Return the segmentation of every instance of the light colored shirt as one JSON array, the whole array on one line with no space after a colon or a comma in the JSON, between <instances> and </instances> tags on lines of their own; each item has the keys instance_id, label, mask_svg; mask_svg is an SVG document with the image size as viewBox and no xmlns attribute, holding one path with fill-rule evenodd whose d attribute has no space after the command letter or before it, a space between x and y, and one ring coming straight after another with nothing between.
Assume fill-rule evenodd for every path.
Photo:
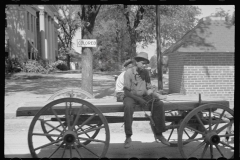
<instances>
[{"instance_id":1,"label":"light colored shirt","mask_svg":"<svg viewBox=\"0 0 240 160\"><path fill-rule=\"evenodd\" d=\"M125 92L123 91L124 83L124 73L127 71L123 71L118 77L116 81L116 87L115 91L116 93L121 92Z\"/></svg>"},{"instance_id":2,"label":"light colored shirt","mask_svg":"<svg viewBox=\"0 0 240 160\"><path fill-rule=\"evenodd\" d=\"M124 89L130 90L129 91L133 94L138 96L142 96L147 95L147 90L151 88L152 86L150 82L150 78L148 73L147 70L142 71L142 76L140 76L136 69L138 68L134 67L127 70L124 75Z\"/></svg>"}]
</instances>

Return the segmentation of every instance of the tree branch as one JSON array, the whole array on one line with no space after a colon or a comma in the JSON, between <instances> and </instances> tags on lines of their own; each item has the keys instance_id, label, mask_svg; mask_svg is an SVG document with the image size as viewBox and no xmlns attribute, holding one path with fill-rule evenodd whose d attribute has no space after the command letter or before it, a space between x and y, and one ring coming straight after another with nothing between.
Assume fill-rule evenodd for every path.
<instances>
[{"instance_id":1,"label":"tree branch","mask_svg":"<svg viewBox=\"0 0 240 160\"><path fill-rule=\"evenodd\" d=\"M64 47L65 48L66 48L65 44L62 39L60 35L58 33L58 37L62 43Z\"/></svg>"},{"instance_id":2,"label":"tree branch","mask_svg":"<svg viewBox=\"0 0 240 160\"><path fill-rule=\"evenodd\" d=\"M64 25L63 19L62 21L58 16L56 16L58 20L58 21L62 22L60 24L64 31L64 33L68 34L66 35L69 36L69 35Z\"/></svg>"},{"instance_id":3,"label":"tree branch","mask_svg":"<svg viewBox=\"0 0 240 160\"><path fill-rule=\"evenodd\" d=\"M143 18L144 9L141 5L140 8L141 9L138 9L136 17L134 23L134 28L137 28L140 22Z\"/></svg>"},{"instance_id":4,"label":"tree branch","mask_svg":"<svg viewBox=\"0 0 240 160\"><path fill-rule=\"evenodd\" d=\"M99 5L96 12L96 16L98 14L101 7L101 5Z\"/></svg>"}]
</instances>

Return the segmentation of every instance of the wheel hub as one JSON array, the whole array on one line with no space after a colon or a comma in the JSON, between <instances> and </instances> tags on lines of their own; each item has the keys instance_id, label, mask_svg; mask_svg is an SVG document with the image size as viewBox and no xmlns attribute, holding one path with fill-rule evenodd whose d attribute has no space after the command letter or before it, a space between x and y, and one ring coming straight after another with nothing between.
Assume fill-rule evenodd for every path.
<instances>
[{"instance_id":1,"label":"wheel hub","mask_svg":"<svg viewBox=\"0 0 240 160\"><path fill-rule=\"evenodd\" d=\"M218 144L220 141L220 137L216 134L218 133L213 132L209 132L211 133L207 133L205 139L206 142L214 145Z\"/></svg>"},{"instance_id":2,"label":"wheel hub","mask_svg":"<svg viewBox=\"0 0 240 160\"><path fill-rule=\"evenodd\" d=\"M211 142L214 144L218 144L220 141L220 137L217 135L215 135L211 137Z\"/></svg>"},{"instance_id":3,"label":"wheel hub","mask_svg":"<svg viewBox=\"0 0 240 160\"><path fill-rule=\"evenodd\" d=\"M64 134L63 138L65 143L69 144L73 144L77 138L77 134L75 132L71 131L66 131Z\"/></svg>"}]
</instances>

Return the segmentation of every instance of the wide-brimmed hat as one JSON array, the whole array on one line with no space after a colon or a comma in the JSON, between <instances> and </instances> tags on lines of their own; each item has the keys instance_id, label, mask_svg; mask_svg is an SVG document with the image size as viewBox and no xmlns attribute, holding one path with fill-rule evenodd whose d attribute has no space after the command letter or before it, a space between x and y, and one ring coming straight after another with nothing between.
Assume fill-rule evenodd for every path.
<instances>
[{"instance_id":1,"label":"wide-brimmed hat","mask_svg":"<svg viewBox=\"0 0 240 160\"><path fill-rule=\"evenodd\" d=\"M145 59L148 63L149 65L150 61L148 59L148 54L145 52L140 52L137 56L133 57L136 59L137 58L141 58Z\"/></svg>"},{"instance_id":2,"label":"wide-brimmed hat","mask_svg":"<svg viewBox=\"0 0 240 160\"><path fill-rule=\"evenodd\" d=\"M125 67L128 66L130 64L134 62L130 59L129 59L127 60L123 63L124 68Z\"/></svg>"}]
</instances>

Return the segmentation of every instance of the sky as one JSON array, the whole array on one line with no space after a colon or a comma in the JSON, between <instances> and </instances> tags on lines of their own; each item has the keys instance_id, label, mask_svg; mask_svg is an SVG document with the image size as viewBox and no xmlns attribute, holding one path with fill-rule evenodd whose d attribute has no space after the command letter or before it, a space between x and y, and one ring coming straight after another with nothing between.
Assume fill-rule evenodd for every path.
<instances>
[{"instance_id":1,"label":"sky","mask_svg":"<svg viewBox=\"0 0 240 160\"><path fill-rule=\"evenodd\" d=\"M201 19L201 18L209 16L213 13L215 13L217 8L221 8L225 11L229 13L231 16L234 10L235 10L235 6L233 5L194 5L201 9L201 14L195 18ZM147 46L149 47L144 48L144 49L139 45L136 50L137 52L141 52L142 51L148 53L148 57L149 59L155 54L156 48L156 43L152 43L154 44Z\"/></svg>"},{"instance_id":2,"label":"sky","mask_svg":"<svg viewBox=\"0 0 240 160\"><path fill-rule=\"evenodd\" d=\"M200 18L198 19L211 15L213 12L214 14L217 8L221 8L227 12L228 12L231 16L234 10L235 10L235 6L233 5L194 5L201 9L201 13L202 11L201 15L197 16L197 18Z\"/></svg>"}]
</instances>

